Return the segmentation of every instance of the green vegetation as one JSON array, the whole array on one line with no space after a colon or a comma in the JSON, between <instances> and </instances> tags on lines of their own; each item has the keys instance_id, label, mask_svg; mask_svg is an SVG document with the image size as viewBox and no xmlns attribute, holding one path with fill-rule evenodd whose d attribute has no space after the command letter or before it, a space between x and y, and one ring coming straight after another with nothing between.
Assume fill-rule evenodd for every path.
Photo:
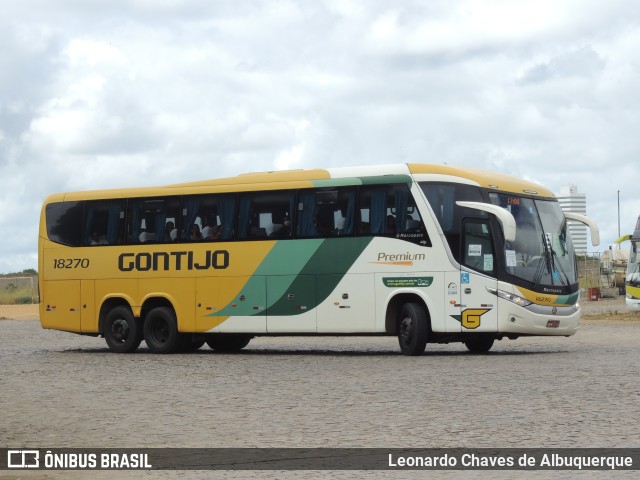
<instances>
[{"instance_id":1,"label":"green vegetation","mask_svg":"<svg viewBox=\"0 0 640 480\"><path fill-rule=\"evenodd\" d=\"M26 269L21 273L0 274L0 304L6 305L25 304L29 304L37 302L37 288L38 281L37 272L33 269Z\"/></svg>"}]
</instances>

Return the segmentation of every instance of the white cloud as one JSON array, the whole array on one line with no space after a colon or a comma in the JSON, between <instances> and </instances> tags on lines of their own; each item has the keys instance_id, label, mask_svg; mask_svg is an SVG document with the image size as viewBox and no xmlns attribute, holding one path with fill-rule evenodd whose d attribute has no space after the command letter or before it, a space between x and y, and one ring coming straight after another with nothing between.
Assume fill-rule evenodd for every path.
<instances>
[{"instance_id":1,"label":"white cloud","mask_svg":"<svg viewBox=\"0 0 640 480\"><path fill-rule=\"evenodd\" d=\"M245 171L390 163L406 161L456 164L494 169L542 182L554 190L571 182L587 193L589 213L601 224L604 244L617 237L616 192L621 189L623 230L633 229L640 205L636 184L639 173L640 71L637 53L640 43L640 12L630 0L588 1L410 1L392 4L379 0L344 2L261 1L239 2L117 0L102 3L34 0L0 5L0 176L5 179L0 205L19 205L0 212L0 245L0 271L35 267L36 235L40 203L47 194L57 191L171 183L236 174Z\"/></svg>"}]
</instances>

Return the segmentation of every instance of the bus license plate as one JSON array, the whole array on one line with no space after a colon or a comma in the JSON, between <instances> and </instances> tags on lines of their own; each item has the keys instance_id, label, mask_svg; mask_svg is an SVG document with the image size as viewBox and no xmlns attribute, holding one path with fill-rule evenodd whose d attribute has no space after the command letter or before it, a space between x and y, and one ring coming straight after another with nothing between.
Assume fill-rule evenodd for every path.
<instances>
[{"instance_id":1,"label":"bus license plate","mask_svg":"<svg viewBox=\"0 0 640 480\"><path fill-rule=\"evenodd\" d=\"M547 328L558 328L560 324L560 321L558 320L548 320L547 324L546 325Z\"/></svg>"}]
</instances>

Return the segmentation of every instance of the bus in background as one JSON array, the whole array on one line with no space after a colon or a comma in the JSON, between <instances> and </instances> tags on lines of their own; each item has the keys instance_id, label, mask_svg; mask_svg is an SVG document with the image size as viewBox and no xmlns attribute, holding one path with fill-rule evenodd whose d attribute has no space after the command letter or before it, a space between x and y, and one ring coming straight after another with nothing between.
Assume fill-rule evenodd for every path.
<instances>
[{"instance_id":1,"label":"bus in background","mask_svg":"<svg viewBox=\"0 0 640 480\"><path fill-rule=\"evenodd\" d=\"M636 226L632 235L623 235L614 242L620 244L628 240L630 243L629 260L627 266L625 281L625 301L628 308L632 310L640 310L640 216L637 221Z\"/></svg>"},{"instance_id":2,"label":"bus in background","mask_svg":"<svg viewBox=\"0 0 640 480\"><path fill-rule=\"evenodd\" d=\"M597 226L587 217L562 212L553 194L541 186L506 175L473 169L423 164L396 165L256 173L161 187L64 193L48 196L42 208L39 237L40 313L41 327L103 337L112 352L134 352L144 339L149 350L159 354L199 349L205 342L217 351L236 351L245 347L253 337L281 335L396 335L402 352L408 355L422 355L428 343L462 342L473 353L488 352L496 340L532 335L569 336L578 330L580 314L577 268L566 218L589 224L594 245L598 242Z\"/></svg>"}]
</instances>

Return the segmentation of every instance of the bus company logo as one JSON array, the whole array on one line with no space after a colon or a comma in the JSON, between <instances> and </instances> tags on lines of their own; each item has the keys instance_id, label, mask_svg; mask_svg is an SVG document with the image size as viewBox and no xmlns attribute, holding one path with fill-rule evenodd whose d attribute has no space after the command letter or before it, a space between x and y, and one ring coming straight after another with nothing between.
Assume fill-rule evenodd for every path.
<instances>
[{"instance_id":1,"label":"bus company logo","mask_svg":"<svg viewBox=\"0 0 640 480\"><path fill-rule=\"evenodd\" d=\"M37 450L7 450L7 468L14 469L24 469L39 468L40 464L40 452Z\"/></svg>"},{"instance_id":2,"label":"bus company logo","mask_svg":"<svg viewBox=\"0 0 640 480\"><path fill-rule=\"evenodd\" d=\"M451 317L460 322L463 327L467 329L475 329L481 326L481 317L492 309L485 309L473 308L471 309L467 309L461 312L461 315L451 315Z\"/></svg>"},{"instance_id":3,"label":"bus company logo","mask_svg":"<svg viewBox=\"0 0 640 480\"><path fill-rule=\"evenodd\" d=\"M426 258L426 254L413 254L409 252L403 253L395 253L391 254L383 252L379 252L377 257L377 261L368 263L374 264L378 264L400 266L413 266L415 261L424 261Z\"/></svg>"},{"instance_id":4,"label":"bus company logo","mask_svg":"<svg viewBox=\"0 0 640 480\"><path fill-rule=\"evenodd\" d=\"M196 256L193 251L160 252L126 253L120 254L118 258L118 270L123 271L166 271L222 269L227 269L229 266L229 252L225 250L218 250L212 251L208 250L203 253Z\"/></svg>"}]
</instances>

